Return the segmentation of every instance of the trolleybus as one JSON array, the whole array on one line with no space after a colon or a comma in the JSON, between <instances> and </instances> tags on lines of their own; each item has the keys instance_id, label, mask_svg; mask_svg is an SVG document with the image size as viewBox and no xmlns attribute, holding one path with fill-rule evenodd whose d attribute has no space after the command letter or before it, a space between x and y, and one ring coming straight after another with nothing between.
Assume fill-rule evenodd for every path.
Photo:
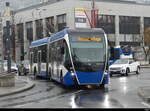
<instances>
[{"instance_id":1,"label":"trolleybus","mask_svg":"<svg viewBox=\"0 0 150 111\"><path fill-rule=\"evenodd\" d=\"M49 78L67 86L80 85L103 85L108 84L109 80L109 76L107 71L108 69L108 43L107 38L105 33L102 29L98 28L88 29L71 29L67 28L53 35L47 39L46 38L47 44L47 54L45 55L46 61L47 66L45 66L45 72L46 74ZM31 52L30 51L31 55L33 54L32 50ZM42 68L38 70L41 71L43 67L40 67ZM38 60L36 61L41 62L43 61ZM42 56L38 56L38 53L37 56L42 58ZM32 48L33 44L31 44Z\"/></svg>"}]
</instances>

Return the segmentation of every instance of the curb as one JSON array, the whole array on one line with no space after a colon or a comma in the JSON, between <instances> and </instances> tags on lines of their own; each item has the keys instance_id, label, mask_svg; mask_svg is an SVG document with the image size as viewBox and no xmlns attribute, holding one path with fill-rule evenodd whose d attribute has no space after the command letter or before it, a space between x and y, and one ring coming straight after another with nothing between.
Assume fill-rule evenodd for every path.
<instances>
[{"instance_id":1,"label":"curb","mask_svg":"<svg viewBox=\"0 0 150 111\"><path fill-rule=\"evenodd\" d=\"M150 65L142 65L139 67L144 68L150 68Z\"/></svg>"},{"instance_id":2,"label":"curb","mask_svg":"<svg viewBox=\"0 0 150 111\"><path fill-rule=\"evenodd\" d=\"M35 86L35 83L34 83L29 80L30 81L21 80L28 83L26 84L28 85L23 86L25 87L19 88L10 92L5 93L1 94L0 93L0 97L6 96L18 93L23 92L32 88Z\"/></svg>"},{"instance_id":3,"label":"curb","mask_svg":"<svg viewBox=\"0 0 150 111\"><path fill-rule=\"evenodd\" d=\"M138 91L138 95L145 101L149 103L150 101L150 96L147 97L144 92L144 89L143 88L139 88Z\"/></svg>"}]
</instances>

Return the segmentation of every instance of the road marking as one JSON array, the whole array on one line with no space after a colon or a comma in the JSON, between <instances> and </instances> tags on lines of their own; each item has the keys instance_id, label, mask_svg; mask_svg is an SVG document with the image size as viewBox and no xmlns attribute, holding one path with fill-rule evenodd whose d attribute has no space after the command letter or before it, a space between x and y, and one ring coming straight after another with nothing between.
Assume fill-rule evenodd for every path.
<instances>
[{"instance_id":1,"label":"road marking","mask_svg":"<svg viewBox=\"0 0 150 111\"><path fill-rule=\"evenodd\" d=\"M150 108L150 105L148 103L142 102L140 103L149 108Z\"/></svg>"}]
</instances>

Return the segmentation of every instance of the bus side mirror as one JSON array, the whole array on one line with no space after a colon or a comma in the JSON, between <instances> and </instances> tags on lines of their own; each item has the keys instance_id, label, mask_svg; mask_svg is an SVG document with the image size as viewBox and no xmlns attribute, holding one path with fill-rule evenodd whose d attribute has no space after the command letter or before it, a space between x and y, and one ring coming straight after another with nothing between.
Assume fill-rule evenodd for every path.
<instances>
[{"instance_id":1,"label":"bus side mirror","mask_svg":"<svg viewBox=\"0 0 150 111\"><path fill-rule=\"evenodd\" d=\"M64 54L64 47L62 47L61 50L61 54Z\"/></svg>"}]
</instances>

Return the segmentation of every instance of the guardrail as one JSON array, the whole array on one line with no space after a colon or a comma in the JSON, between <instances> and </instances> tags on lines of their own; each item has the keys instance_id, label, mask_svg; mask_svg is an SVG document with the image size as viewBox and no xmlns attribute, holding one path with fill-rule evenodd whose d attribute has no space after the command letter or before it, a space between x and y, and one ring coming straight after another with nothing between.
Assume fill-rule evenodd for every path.
<instances>
[{"instance_id":1,"label":"guardrail","mask_svg":"<svg viewBox=\"0 0 150 111\"><path fill-rule=\"evenodd\" d=\"M15 86L15 74L17 74L13 72L9 73L5 72L1 72L0 75L0 87L11 87Z\"/></svg>"}]
</instances>

